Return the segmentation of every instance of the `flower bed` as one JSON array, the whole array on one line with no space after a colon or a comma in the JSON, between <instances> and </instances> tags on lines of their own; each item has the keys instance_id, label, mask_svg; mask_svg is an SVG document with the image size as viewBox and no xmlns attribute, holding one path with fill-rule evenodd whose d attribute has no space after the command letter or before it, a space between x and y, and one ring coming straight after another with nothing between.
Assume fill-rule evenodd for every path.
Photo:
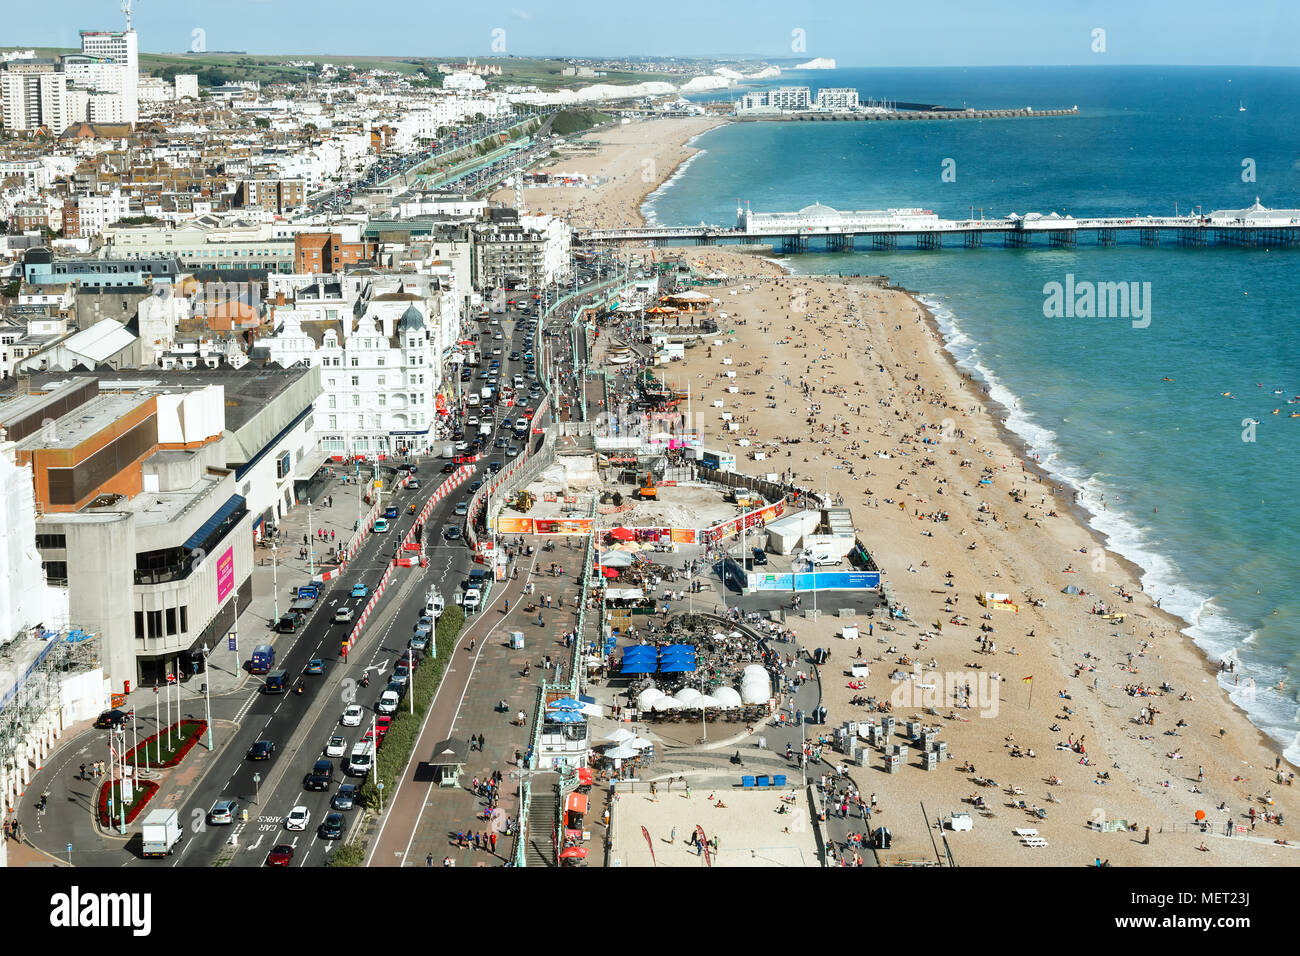
<instances>
[{"instance_id":1,"label":"flower bed","mask_svg":"<svg viewBox=\"0 0 1300 956\"><path fill-rule=\"evenodd\" d=\"M207 722L203 720L190 720L186 719L171 725L171 745L169 749L167 739L167 728L158 734L148 737L129 753L125 759L127 763L134 763L138 761L139 765L153 769L165 769L177 766L186 755L198 742L207 729Z\"/></svg>"},{"instance_id":2,"label":"flower bed","mask_svg":"<svg viewBox=\"0 0 1300 956\"><path fill-rule=\"evenodd\" d=\"M120 794L121 780L105 782L101 787L96 801L98 818L101 826L108 828L118 825L121 811ZM127 806L126 821L128 825L135 819L159 788L157 783L150 781L136 781L134 790L132 803ZM108 805L110 793L114 796L115 801L110 818Z\"/></svg>"}]
</instances>

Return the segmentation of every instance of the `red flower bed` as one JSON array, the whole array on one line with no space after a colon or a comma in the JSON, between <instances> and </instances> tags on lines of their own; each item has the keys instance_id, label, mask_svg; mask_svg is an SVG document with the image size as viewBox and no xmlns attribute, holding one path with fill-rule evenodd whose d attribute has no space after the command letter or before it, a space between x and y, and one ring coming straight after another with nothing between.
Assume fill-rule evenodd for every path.
<instances>
[{"instance_id":1,"label":"red flower bed","mask_svg":"<svg viewBox=\"0 0 1300 956\"><path fill-rule=\"evenodd\" d=\"M198 742L207 729L207 722L203 720L183 720L171 725L171 730L174 752L166 752L166 743L167 729L147 738L129 753L125 759L127 763L133 763L138 755L139 765L155 769L165 769L177 766L188 753ZM154 755L158 749L154 744L161 738L163 743L163 760L157 761Z\"/></svg>"},{"instance_id":2,"label":"red flower bed","mask_svg":"<svg viewBox=\"0 0 1300 956\"><path fill-rule=\"evenodd\" d=\"M119 824L120 807L115 805L111 819L108 807L108 798L121 785L119 780L116 787L113 781L108 781L101 786L97 800L97 809L100 825L107 828ZM126 823L129 825L136 818L159 788L157 783L150 781L135 781L135 798L132 805L127 811Z\"/></svg>"}]
</instances>

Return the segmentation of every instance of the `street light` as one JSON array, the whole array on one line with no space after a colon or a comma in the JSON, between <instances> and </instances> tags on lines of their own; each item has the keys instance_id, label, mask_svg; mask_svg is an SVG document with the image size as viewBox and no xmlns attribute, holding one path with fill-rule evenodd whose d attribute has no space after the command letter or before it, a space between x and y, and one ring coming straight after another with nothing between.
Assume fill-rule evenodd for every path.
<instances>
[{"instance_id":1,"label":"street light","mask_svg":"<svg viewBox=\"0 0 1300 956\"><path fill-rule=\"evenodd\" d=\"M207 747L210 753L213 749L213 743L210 705L209 647L205 642L200 650L203 656L204 666L203 672L204 676L205 710L207 741Z\"/></svg>"},{"instance_id":2,"label":"street light","mask_svg":"<svg viewBox=\"0 0 1300 956\"><path fill-rule=\"evenodd\" d=\"M277 543L273 541L271 547L273 558L273 591L274 613L275 620L278 624L279 619L278 606L278 548Z\"/></svg>"},{"instance_id":3,"label":"street light","mask_svg":"<svg viewBox=\"0 0 1300 956\"><path fill-rule=\"evenodd\" d=\"M255 798L254 803L258 804L260 800L260 782L262 778L260 773L254 773L253 778L255 785Z\"/></svg>"}]
</instances>

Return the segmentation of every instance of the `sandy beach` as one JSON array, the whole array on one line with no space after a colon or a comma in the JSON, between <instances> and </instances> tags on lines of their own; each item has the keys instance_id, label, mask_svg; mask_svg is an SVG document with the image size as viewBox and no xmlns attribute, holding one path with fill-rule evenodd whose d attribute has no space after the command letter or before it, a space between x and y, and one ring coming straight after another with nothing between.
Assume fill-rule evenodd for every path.
<instances>
[{"instance_id":1,"label":"sandy beach","mask_svg":"<svg viewBox=\"0 0 1300 956\"><path fill-rule=\"evenodd\" d=\"M657 118L600 130L579 138L576 143L599 146L597 150L568 152L529 168L533 172L577 174L605 180L598 185L526 187L522 192L528 214L549 213L566 216L574 227L613 227L645 224L638 209L645 197L670 178L676 169L699 150L686 145L688 140L723 124L725 120L706 117ZM514 190L501 189L490 197L493 202L514 204Z\"/></svg>"},{"instance_id":2,"label":"sandy beach","mask_svg":"<svg viewBox=\"0 0 1300 956\"><path fill-rule=\"evenodd\" d=\"M910 294L860 280L786 275L774 262L715 248L640 250L648 258L684 255L703 274L722 270L731 278L709 289L727 315L715 344L687 350L686 360L659 369L669 383L693 394L694 422L708 446L729 448L746 474L772 473L843 502L909 618L890 632L877 625L857 642L840 639L842 619L797 620L802 645L830 647L833 660L820 670L829 728L869 716L857 695L897 701L892 713L901 722L914 717L937 731L953 757L933 773L920 769L916 756L899 774L884 774L879 756L854 772L861 788L875 791L899 852L932 857L918 800L934 815L969 810L975 829L946 835L959 865L1085 865L1101 859L1116 865L1281 865L1300 862L1290 826L1264 820L1266 814L1290 818L1300 805L1279 751L1216 686L1215 669L1180 630L1186 623L1159 610L1141 591L1137 569L1108 552L1075 509L1071 493L1044 479L1001 423L1002 412L952 362L931 316ZM658 184L634 176L644 151L651 148L661 183L695 127L669 119L675 135L659 146L648 122L599 136L607 146L584 168L612 178L605 188L573 191L584 199L552 208L605 227L637 222L636 207ZM982 592L1006 593L1019 610L986 609L976 602ZM849 688L848 665L859 656L872 670L857 688ZM1028 846L1015 830L1035 830L1045 845ZM529 205L545 208L548 191L530 191ZM722 412L740 419L740 431L727 432ZM1092 612L1101 606L1124 615L1122 622Z\"/></svg>"}]
</instances>

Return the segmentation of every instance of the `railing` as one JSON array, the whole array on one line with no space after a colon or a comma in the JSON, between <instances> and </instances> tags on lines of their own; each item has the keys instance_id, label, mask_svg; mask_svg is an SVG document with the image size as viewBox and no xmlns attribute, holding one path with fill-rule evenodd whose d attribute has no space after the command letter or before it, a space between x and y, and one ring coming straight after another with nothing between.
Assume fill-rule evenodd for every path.
<instances>
[{"instance_id":1,"label":"railing","mask_svg":"<svg viewBox=\"0 0 1300 956\"><path fill-rule=\"evenodd\" d=\"M524 776L521 780L520 790L521 794L516 827L514 852L512 862L515 867L526 867L527 833L527 823L531 802L531 780Z\"/></svg>"}]
</instances>

